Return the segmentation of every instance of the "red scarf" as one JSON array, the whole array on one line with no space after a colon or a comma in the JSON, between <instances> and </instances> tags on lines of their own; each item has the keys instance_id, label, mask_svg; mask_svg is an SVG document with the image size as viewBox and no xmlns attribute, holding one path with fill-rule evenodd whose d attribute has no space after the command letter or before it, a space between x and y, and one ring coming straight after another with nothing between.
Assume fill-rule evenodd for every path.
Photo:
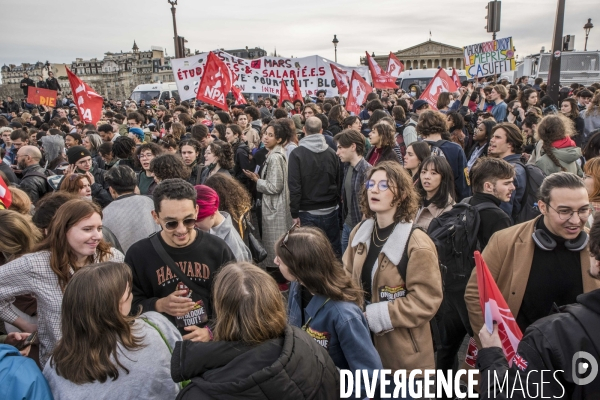
<instances>
[{"instance_id":1,"label":"red scarf","mask_svg":"<svg viewBox=\"0 0 600 400\"><path fill-rule=\"evenodd\" d=\"M375 165L380 157L382 150L382 148L375 148L368 161L369 164L373 166Z\"/></svg>"},{"instance_id":2,"label":"red scarf","mask_svg":"<svg viewBox=\"0 0 600 400\"><path fill-rule=\"evenodd\" d=\"M570 137L566 137L562 139L555 141L552 143L552 147L559 149L561 148L574 147L576 146L576 144Z\"/></svg>"}]
</instances>

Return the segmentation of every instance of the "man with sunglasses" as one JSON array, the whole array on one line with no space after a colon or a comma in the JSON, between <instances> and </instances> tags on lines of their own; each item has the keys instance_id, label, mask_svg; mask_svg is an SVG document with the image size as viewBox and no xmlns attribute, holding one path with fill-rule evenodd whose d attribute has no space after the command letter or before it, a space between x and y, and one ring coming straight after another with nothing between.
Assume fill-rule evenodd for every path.
<instances>
[{"instance_id":1,"label":"man with sunglasses","mask_svg":"<svg viewBox=\"0 0 600 400\"><path fill-rule=\"evenodd\" d=\"M179 178L163 180L153 192L154 210L151 217L162 227L162 231L153 236L134 243L126 253L125 262L132 268L133 276L132 292L133 296L132 313L137 313L140 306L143 312L150 311L160 312L179 328L184 340L201 341L206 342L212 339L212 332L207 322L213 318L212 297L212 284L215 274L222 265L235 260L234 255L225 242L218 237L194 228L198 211L196 191L192 185L184 180ZM154 237L158 238L158 244L174 262L190 283L180 291L178 286L184 282L168 265L159 254L152 243Z\"/></svg>"},{"instance_id":2,"label":"man with sunglasses","mask_svg":"<svg viewBox=\"0 0 600 400\"><path fill-rule=\"evenodd\" d=\"M600 288L600 282L589 275L590 265L590 253L588 247L588 234L584 231L584 226L590 214L590 206L587 192L582 180L574 174L566 172L559 172L546 177L539 189L538 205L541 215L534 219L500 231L493 235L483 253L485 261L520 328L523 333L527 327L556 310L556 307L574 303L580 294ZM478 333L483 325L484 320L479 300L476 271L474 269L466 289L465 299L473 332Z\"/></svg>"}]
</instances>

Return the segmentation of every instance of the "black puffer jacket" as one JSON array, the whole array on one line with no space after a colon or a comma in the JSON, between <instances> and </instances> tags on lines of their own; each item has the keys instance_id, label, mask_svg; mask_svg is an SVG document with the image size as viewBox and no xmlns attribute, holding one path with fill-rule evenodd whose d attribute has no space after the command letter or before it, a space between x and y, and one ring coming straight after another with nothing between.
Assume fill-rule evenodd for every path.
<instances>
[{"instance_id":1,"label":"black puffer jacket","mask_svg":"<svg viewBox=\"0 0 600 400\"><path fill-rule=\"evenodd\" d=\"M177 400L219 400L250 399L270 400L339 399L339 373L326 350L299 328L287 326L283 338L273 339L256 346L251 346L236 342L210 342L206 343L186 341L177 343L173 352L171 364L171 374L174 381L178 382L191 378L193 382L178 394Z\"/></svg>"}]
</instances>

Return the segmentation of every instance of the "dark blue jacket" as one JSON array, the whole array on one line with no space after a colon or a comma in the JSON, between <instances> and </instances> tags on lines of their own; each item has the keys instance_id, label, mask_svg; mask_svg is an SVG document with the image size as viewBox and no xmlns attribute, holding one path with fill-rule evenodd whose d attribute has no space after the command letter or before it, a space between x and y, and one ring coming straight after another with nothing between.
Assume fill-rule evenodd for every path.
<instances>
[{"instance_id":1,"label":"dark blue jacket","mask_svg":"<svg viewBox=\"0 0 600 400\"><path fill-rule=\"evenodd\" d=\"M459 202L463 199L471 195L471 190L467 183L466 176L467 161L463 149L456 143L448 141L443 141L439 147L452 169L454 177L455 189L457 197L456 201ZM437 142L431 141L425 141L428 143L435 146ZM432 155L436 155L434 150L432 148Z\"/></svg>"},{"instance_id":2,"label":"dark blue jacket","mask_svg":"<svg viewBox=\"0 0 600 400\"><path fill-rule=\"evenodd\" d=\"M520 164L521 154L513 154L505 157L504 159L515 167L516 174L514 180L515 189L509 202L501 202L500 207L510 218L514 224L514 218L520 211L523 198L525 193L527 178L525 168Z\"/></svg>"},{"instance_id":3,"label":"dark blue jacket","mask_svg":"<svg viewBox=\"0 0 600 400\"><path fill-rule=\"evenodd\" d=\"M327 298L321 295L314 295L305 310L305 321L312 317L306 332L326 349L337 367L341 369L350 369L352 372L365 369L369 371L371 377L374 369L383 369L380 357L372 342L370 333L366 319L358 306L354 303L330 300L319 310ZM288 307L288 316L290 325L302 327L302 318L300 285L296 282L292 282L289 292ZM365 394L364 385L361 394Z\"/></svg>"}]
</instances>

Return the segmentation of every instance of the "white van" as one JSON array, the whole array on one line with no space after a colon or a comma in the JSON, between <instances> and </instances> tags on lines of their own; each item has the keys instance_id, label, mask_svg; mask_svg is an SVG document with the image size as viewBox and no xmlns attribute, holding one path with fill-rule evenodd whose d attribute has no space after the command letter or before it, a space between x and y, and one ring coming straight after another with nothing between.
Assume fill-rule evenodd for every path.
<instances>
[{"instance_id":1,"label":"white van","mask_svg":"<svg viewBox=\"0 0 600 400\"><path fill-rule=\"evenodd\" d=\"M176 83L174 82L165 83L143 84L136 87L130 96L132 100L139 104L140 100L145 100L148 104L153 98L157 98L162 105L172 97L175 97L179 101L179 96Z\"/></svg>"},{"instance_id":2,"label":"white van","mask_svg":"<svg viewBox=\"0 0 600 400\"><path fill-rule=\"evenodd\" d=\"M423 91L438 71L437 67L428 69L406 70L401 73L397 79L396 82L400 88L408 93L410 85L417 84L421 89ZM456 70L461 81L462 82L468 79L467 78L465 70ZM448 75L452 76L452 69L445 69Z\"/></svg>"}]
</instances>

